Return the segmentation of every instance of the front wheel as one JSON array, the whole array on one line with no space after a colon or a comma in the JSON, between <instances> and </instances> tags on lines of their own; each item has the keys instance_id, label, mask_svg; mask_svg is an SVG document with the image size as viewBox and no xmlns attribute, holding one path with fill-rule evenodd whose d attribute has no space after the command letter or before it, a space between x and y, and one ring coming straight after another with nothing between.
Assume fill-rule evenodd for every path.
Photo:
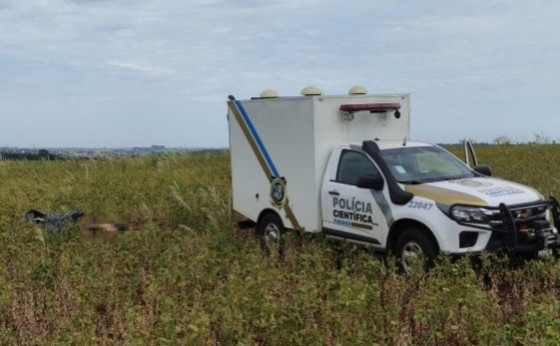
<instances>
[{"instance_id":1,"label":"front wheel","mask_svg":"<svg viewBox=\"0 0 560 346\"><path fill-rule=\"evenodd\" d=\"M433 262L438 253L438 248L434 240L421 229L417 228L409 228L402 233L397 240L395 250L395 254L400 267L405 274L409 275L419 270L423 270L433 264Z\"/></svg>"},{"instance_id":2,"label":"front wheel","mask_svg":"<svg viewBox=\"0 0 560 346\"><path fill-rule=\"evenodd\" d=\"M268 213L262 217L257 226L257 231L264 239L266 243L271 244L275 244L280 246L282 242L282 237L285 231L285 228L283 224L281 219L276 214L272 213Z\"/></svg>"}]
</instances>

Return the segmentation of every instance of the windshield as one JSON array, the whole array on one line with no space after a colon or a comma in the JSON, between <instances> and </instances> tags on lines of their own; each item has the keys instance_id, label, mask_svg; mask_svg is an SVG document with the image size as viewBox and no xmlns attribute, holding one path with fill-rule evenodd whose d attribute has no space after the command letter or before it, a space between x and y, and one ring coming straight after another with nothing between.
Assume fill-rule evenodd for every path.
<instances>
[{"instance_id":1,"label":"windshield","mask_svg":"<svg viewBox=\"0 0 560 346\"><path fill-rule=\"evenodd\" d=\"M422 183L475 177L475 174L466 165L453 155L439 147L430 146L424 147L406 147L381 150L380 154L389 167L393 175L399 183L408 184L418 184Z\"/></svg>"}]
</instances>

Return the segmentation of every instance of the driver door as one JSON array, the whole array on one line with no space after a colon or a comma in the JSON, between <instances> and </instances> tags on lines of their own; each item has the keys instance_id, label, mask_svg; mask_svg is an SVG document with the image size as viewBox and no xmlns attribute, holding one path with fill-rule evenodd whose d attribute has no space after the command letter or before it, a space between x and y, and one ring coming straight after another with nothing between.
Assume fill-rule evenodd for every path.
<instances>
[{"instance_id":1,"label":"driver door","mask_svg":"<svg viewBox=\"0 0 560 346\"><path fill-rule=\"evenodd\" d=\"M388 209L386 193L386 187L381 191L376 191L372 189L360 188L356 186L359 177L366 175L381 176L380 172L367 155L358 150L342 149L338 167L330 167L333 171L329 172L331 179L325 182L322 194L322 201L323 231L328 235L380 246L388 228L386 218L382 210Z\"/></svg>"}]
</instances>

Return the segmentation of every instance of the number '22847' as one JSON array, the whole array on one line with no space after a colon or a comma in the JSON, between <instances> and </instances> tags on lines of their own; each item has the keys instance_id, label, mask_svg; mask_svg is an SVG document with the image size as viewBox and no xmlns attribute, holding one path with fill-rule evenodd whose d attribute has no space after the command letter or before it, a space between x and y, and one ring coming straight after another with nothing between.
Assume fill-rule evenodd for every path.
<instances>
[{"instance_id":1,"label":"number '22847'","mask_svg":"<svg viewBox=\"0 0 560 346\"><path fill-rule=\"evenodd\" d=\"M433 203L424 202L418 201L410 201L408 205L409 208L421 209L426 210L431 210L433 206Z\"/></svg>"}]
</instances>

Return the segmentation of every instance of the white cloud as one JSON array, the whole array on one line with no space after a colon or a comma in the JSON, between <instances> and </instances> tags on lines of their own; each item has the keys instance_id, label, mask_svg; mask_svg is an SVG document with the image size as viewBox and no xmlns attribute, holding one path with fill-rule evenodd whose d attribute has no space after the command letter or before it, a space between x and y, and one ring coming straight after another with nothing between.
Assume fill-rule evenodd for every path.
<instances>
[{"instance_id":1,"label":"white cloud","mask_svg":"<svg viewBox=\"0 0 560 346\"><path fill-rule=\"evenodd\" d=\"M135 72L148 73L146 74L157 76L166 76L174 74L175 71L173 69L161 66L152 66L145 64L140 63L131 61L114 61L106 63L110 67L114 67Z\"/></svg>"}]
</instances>

